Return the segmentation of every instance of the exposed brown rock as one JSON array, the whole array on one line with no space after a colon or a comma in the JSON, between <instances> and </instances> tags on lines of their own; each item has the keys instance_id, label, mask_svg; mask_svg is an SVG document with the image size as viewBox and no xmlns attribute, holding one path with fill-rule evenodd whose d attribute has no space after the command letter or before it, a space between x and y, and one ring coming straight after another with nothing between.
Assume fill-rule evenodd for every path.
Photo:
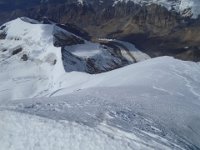
<instances>
[{"instance_id":1,"label":"exposed brown rock","mask_svg":"<svg viewBox=\"0 0 200 150\"><path fill-rule=\"evenodd\" d=\"M108 1L102 6L95 5L92 7L89 5L80 6L71 2L69 3L58 3L43 5L37 5L29 9L21 9L16 10L11 13L5 11L0 13L0 20L4 22L20 16L25 16L37 19L41 19L45 16L57 22L68 25L70 31L75 29L71 28L74 24L78 28L84 29L84 34L93 38L113 38L128 41L135 44L140 49L153 57L167 55L174 56L181 59L188 60L194 60L188 53L185 53L185 47L200 47L200 25L199 20L190 20L191 14L188 14L188 9L181 13L187 14L187 18L184 18L179 14L173 11L169 11L165 8L154 4L146 6L142 6L132 3L120 3L113 7ZM82 40L72 37L59 37L55 34L55 45L60 46L71 45L84 42ZM191 50L195 55L197 50L191 49ZM195 58L195 60L200 60L200 58ZM88 32L89 36L85 33Z\"/></svg>"}]
</instances>

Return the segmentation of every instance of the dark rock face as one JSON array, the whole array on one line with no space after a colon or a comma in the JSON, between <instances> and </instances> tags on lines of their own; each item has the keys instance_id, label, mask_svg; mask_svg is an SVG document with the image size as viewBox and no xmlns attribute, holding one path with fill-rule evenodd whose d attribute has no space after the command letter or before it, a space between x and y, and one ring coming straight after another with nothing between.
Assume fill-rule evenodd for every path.
<instances>
[{"instance_id":1,"label":"dark rock face","mask_svg":"<svg viewBox=\"0 0 200 150\"><path fill-rule=\"evenodd\" d=\"M154 57L166 55L174 56L181 59L200 61L200 58L194 55L199 51L192 47L200 47L200 31L199 33L200 23L199 19L193 20L189 18L183 18L181 15L174 11L169 11L165 8L154 4L146 6L142 6L132 3L134 2L123 3L119 3L113 7L113 1L105 0L101 3L97 0L86 1L83 6L72 0L54 1L53 0L48 3L39 3L35 1L31 6L10 10L1 10L0 15L0 23L2 23L20 16L26 16L32 18L41 20L45 16L52 20L59 23L66 24L65 28L87 39L92 38L92 39L99 38L113 38L128 41L135 44L138 48L147 53L151 56ZM60 42L55 42L56 47L74 43L74 44L83 42L73 37L67 40L63 37L56 41L62 41ZM185 47L190 47L190 49L185 49Z\"/></svg>"},{"instance_id":2,"label":"dark rock face","mask_svg":"<svg viewBox=\"0 0 200 150\"><path fill-rule=\"evenodd\" d=\"M69 46L79 44L83 44L84 42L85 41L81 39L76 37L77 36L65 36L64 34L62 35L58 34L54 34L54 46L59 47Z\"/></svg>"},{"instance_id":3,"label":"dark rock face","mask_svg":"<svg viewBox=\"0 0 200 150\"><path fill-rule=\"evenodd\" d=\"M96 74L109 71L137 62L138 61L131 61L121 53L125 50L123 49L129 49L124 45L117 42L111 41L103 41L99 43L101 48L102 48L100 53L90 56L87 57L83 56L79 56L70 51L70 48L72 47L62 47L62 58L65 71L68 72L75 71L86 72L90 74ZM130 55L133 57L134 57L134 55Z\"/></svg>"},{"instance_id":4,"label":"dark rock face","mask_svg":"<svg viewBox=\"0 0 200 150\"><path fill-rule=\"evenodd\" d=\"M4 30L6 27L7 26L1 26L0 29L0 40L1 40L5 39L7 35Z\"/></svg>"},{"instance_id":5,"label":"dark rock face","mask_svg":"<svg viewBox=\"0 0 200 150\"><path fill-rule=\"evenodd\" d=\"M7 35L6 33L0 33L0 40L5 39Z\"/></svg>"},{"instance_id":6,"label":"dark rock face","mask_svg":"<svg viewBox=\"0 0 200 150\"><path fill-rule=\"evenodd\" d=\"M6 27L7 26L2 26L1 25L0 30L4 30Z\"/></svg>"},{"instance_id":7,"label":"dark rock face","mask_svg":"<svg viewBox=\"0 0 200 150\"><path fill-rule=\"evenodd\" d=\"M67 31L69 31L76 35L81 37L87 40L90 40L91 38L88 33L89 32L87 32L79 27L73 24L70 24L66 23L65 25L57 24L57 26Z\"/></svg>"},{"instance_id":8,"label":"dark rock face","mask_svg":"<svg viewBox=\"0 0 200 150\"><path fill-rule=\"evenodd\" d=\"M22 48L18 48L14 50L13 49L12 55L15 55L19 53L23 50Z\"/></svg>"},{"instance_id":9,"label":"dark rock face","mask_svg":"<svg viewBox=\"0 0 200 150\"><path fill-rule=\"evenodd\" d=\"M84 44L84 40L79 37L67 32L66 30L63 30L59 28L56 29L55 27L53 35L54 37L54 46L59 47L69 46L79 44Z\"/></svg>"},{"instance_id":10,"label":"dark rock face","mask_svg":"<svg viewBox=\"0 0 200 150\"><path fill-rule=\"evenodd\" d=\"M21 57L21 60L26 61L28 60L28 56L26 54L22 54L24 55Z\"/></svg>"}]
</instances>

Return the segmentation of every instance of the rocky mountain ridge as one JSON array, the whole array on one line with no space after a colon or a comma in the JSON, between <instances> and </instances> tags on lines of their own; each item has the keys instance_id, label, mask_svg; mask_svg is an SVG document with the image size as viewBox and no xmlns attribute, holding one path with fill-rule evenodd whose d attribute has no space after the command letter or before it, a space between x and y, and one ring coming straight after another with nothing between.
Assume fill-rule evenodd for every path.
<instances>
[{"instance_id":1,"label":"rocky mountain ridge","mask_svg":"<svg viewBox=\"0 0 200 150\"><path fill-rule=\"evenodd\" d=\"M94 40L101 38L106 38L117 39L130 42L136 45L136 47L153 57L168 55L185 60L200 61L200 49L199 51L200 43L199 32L200 24L199 17L192 18L193 14L192 12L198 7L198 3L194 1L175 0L173 1L156 1L160 3L151 3L155 1L143 1L139 0L129 1L101 1L97 0L89 1L75 1L70 0L66 1L47 1L49 3L35 4L30 7L17 9L10 11L1 11L0 18L2 22L21 16L25 16L39 20L43 20L44 16L62 24L66 24L71 27L81 29L84 34ZM194 8L192 4L197 4ZM182 9L187 6L189 8ZM163 4L170 4L169 6ZM179 9L183 11L176 11Z\"/></svg>"}]
</instances>

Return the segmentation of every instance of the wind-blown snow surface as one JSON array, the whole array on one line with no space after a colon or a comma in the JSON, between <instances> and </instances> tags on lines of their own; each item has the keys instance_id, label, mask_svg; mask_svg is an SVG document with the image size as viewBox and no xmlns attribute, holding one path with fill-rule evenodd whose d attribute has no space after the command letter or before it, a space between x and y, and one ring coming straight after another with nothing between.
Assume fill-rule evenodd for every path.
<instances>
[{"instance_id":1,"label":"wind-blown snow surface","mask_svg":"<svg viewBox=\"0 0 200 150\"><path fill-rule=\"evenodd\" d=\"M0 123L0 144L2 149L58 149L109 149L121 149L119 150L128 149L200 149L200 89L200 64L198 63L180 61L169 57L161 57L134 64L117 70L97 75L90 75L82 73L73 72L66 75L66 79L71 86L57 91L54 96L64 94L71 91L71 87L76 91L67 95L49 98L29 99L14 101L7 101L1 102L0 113L1 120Z\"/></svg>"}]
</instances>

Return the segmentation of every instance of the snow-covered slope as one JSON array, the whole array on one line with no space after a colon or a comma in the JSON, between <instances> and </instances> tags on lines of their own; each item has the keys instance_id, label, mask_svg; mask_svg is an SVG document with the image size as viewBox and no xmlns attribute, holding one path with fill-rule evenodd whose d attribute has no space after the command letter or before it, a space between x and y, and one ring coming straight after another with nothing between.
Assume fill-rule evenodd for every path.
<instances>
[{"instance_id":1,"label":"snow-covered slope","mask_svg":"<svg viewBox=\"0 0 200 150\"><path fill-rule=\"evenodd\" d=\"M61 52L60 48L54 47L53 42L53 38L52 34L54 26L51 25L33 24L26 22L19 18L15 20L5 24L0 32L5 35L5 38L0 40L0 65L1 71L0 76L1 86L0 84L1 93L0 91L1 100L8 99L24 98L29 97L33 97L42 92L51 88L62 74L65 73L62 63L61 56Z\"/></svg>"},{"instance_id":2,"label":"snow-covered slope","mask_svg":"<svg viewBox=\"0 0 200 150\"><path fill-rule=\"evenodd\" d=\"M66 78L67 84L72 86L59 90L54 93L56 95L71 93L71 89L75 88L72 94L56 97L49 98L29 99L14 101L7 101L1 102L0 109L0 133L1 135L0 142L2 149L56 149L90 149L150 149L194 149L198 150L200 147L199 139L200 132L199 128L200 122L200 64L198 63L180 61L169 57L161 57L134 64L120 69L105 73L96 75L91 75L77 72L69 73Z\"/></svg>"},{"instance_id":3,"label":"snow-covered slope","mask_svg":"<svg viewBox=\"0 0 200 150\"><path fill-rule=\"evenodd\" d=\"M200 8L200 1L198 0L114 0L114 5L115 5L120 2L124 2L126 3L131 1L132 2L143 5L157 4L165 7L169 10L177 10L175 11L179 12L184 15L192 15L193 18L197 18L200 13L199 6ZM187 10L187 14L186 12Z\"/></svg>"},{"instance_id":4,"label":"snow-covered slope","mask_svg":"<svg viewBox=\"0 0 200 150\"><path fill-rule=\"evenodd\" d=\"M77 71L93 73L98 73L112 70L135 62L128 60L130 59L122 55L119 47L119 52L114 49L108 47L100 44L87 41L59 27L55 24L42 24L34 20L27 18L19 18L1 26L0 33L0 67L2 71L0 74L0 93L1 101L8 99L15 99L33 97L39 97L48 95L61 88L60 85L63 81L62 79L66 77L66 72ZM146 54L144 58L137 59L138 62L149 58ZM135 53L130 55L134 58ZM139 54L144 54L139 51L138 50Z\"/></svg>"},{"instance_id":5,"label":"snow-covered slope","mask_svg":"<svg viewBox=\"0 0 200 150\"><path fill-rule=\"evenodd\" d=\"M143 149L147 150L160 149L165 150L173 148L182 150L182 148L175 144L161 137L152 135L144 132L138 133L136 130L136 133L129 133L121 130L115 127L112 127L105 124L103 122L95 128L84 125L79 123L68 121L59 121L51 120L31 115L13 112L5 111L0 111L0 115L1 119L0 124L1 129L0 130L1 135L0 139L1 149L4 150L32 150L30 149L39 150L64 150L68 149L73 150L112 150L117 150L115 149L124 150Z\"/></svg>"}]
</instances>

